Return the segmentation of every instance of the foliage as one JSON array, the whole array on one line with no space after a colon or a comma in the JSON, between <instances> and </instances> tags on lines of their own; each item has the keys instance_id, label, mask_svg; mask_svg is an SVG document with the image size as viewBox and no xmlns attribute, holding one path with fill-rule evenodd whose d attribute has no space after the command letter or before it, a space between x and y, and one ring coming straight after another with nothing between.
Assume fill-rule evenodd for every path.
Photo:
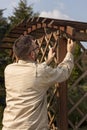
<instances>
[{"instance_id":1,"label":"foliage","mask_svg":"<svg viewBox=\"0 0 87 130\"><path fill-rule=\"evenodd\" d=\"M0 105L0 130L1 130L2 126L2 124L3 112L4 108Z\"/></svg>"},{"instance_id":2,"label":"foliage","mask_svg":"<svg viewBox=\"0 0 87 130\"><path fill-rule=\"evenodd\" d=\"M7 18L4 17L3 14L4 9L0 9L0 45L1 43L1 42L7 31L9 27L9 25L7 21ZM0 50L0 79L1 83L3 80L4 74L3 76L4 72L4 69L6 65L7 64L5 60L5 56L7 56L7 54L5 50ZM2 84L3 87L5 85L3 84ZM3 65L2 63L3 61ZM1 84L0 86L1 87Z\"/></svg>"},{"instance_id":3,"label":"foliage","mask_svg":"<svg viewBox=\"0 0 87 130\"><path fill-rule=\"evenodd\" d=\"M9 26L7 20L7 18L3 17L3 13L4 9L0 9L0 43L5 34L7 29Z\"/></svg>"},{"instance_id":4,"label":"foliage","mask_svg":"<svg viewBox=\"0 0 87 130\"><path fill-rule=\"evenodd\" d=\"M27 1L25 0L20 0L20 1L17 8L16 6L14 9L13 15L9 17L9 19L11 23L11 25L15 25L21 22L21 20L29 18L36 16L40 15L38 14L40 13L34 13L33 10L32 5L28 6L27 5Z\"/></svg>"},{"instance_id":5,"label":"foliage","mask_svg":"<svg viewBox=\"0 0 87 130\"><path fill-rule=\"evenodd\" d=\"M77 64L75 64L71 75L69 79L69 86L74 83L74 81L78 79L79 75L83 74L82 73L80 69L79 70L78 66L75 65ZM77 42L74 54L74 56L75 62L76 60L81 53L81 49L78 43ZM81 66L81 61L79 59L79 63Z\"/></svg>"},{"instance_id":6,"label":"foliage","mask_svg":"<svg viewBox=\"0 0 87 130\"><path fill-rule=\"evenodd\" d=\"M76 109L72 112L71 113L69 116L69 119L74 125L79 123L77 122L81 122L79 121L81 120L83 116L82 117L81 112L84 113L84 116L87 112L87 102L85 97L85 100L84 100L79 104L77 109ZM68 93L69 98L73 101L73 103L72 105L69 101L68 104L68 109L71 109L74 103L78 102L82 97L84 92L87 92L87 83L83 85L80 85L75 88L69 92ZM86 126L87 128L87 121L85 120L82 124L81 126L84 127L82 126Z\"/></svg>"},{"instance_id":7,"label":"foliage","mask_svg":"<svg viewBox=\"0 0 87 130\"><path fill-rule=\"evenodd\" d=\"M9 57L9 50L5 50L7 49L3 50L0 50L0 77L4 77L4 69L6 66L7 65L12 62L11 57Z\"/></svg>"},{"instance_id":8,"label":"foliage","mask_svg":"<svg viewBox=\"0 0 87 130\"><path fill-rule=\"evenodd\" d=\"M0 26L5 25L7 25L7 20L4 16L3 18L3 13L4 9L0 9Z\"/></svg>"}]
</instances>

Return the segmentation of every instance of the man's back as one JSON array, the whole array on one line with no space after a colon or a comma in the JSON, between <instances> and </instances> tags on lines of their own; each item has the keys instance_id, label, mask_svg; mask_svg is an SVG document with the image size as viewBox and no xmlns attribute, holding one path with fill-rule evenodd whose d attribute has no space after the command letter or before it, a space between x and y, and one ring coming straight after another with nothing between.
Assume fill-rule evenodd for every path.
<instances>
[{"instance_id":1,"label":"man's back","mask_svg":"<svg viewBox=\"0 0 87 130\"><path fill-rule=\"evenodd\" d=\"M5 77L6 95L7 105L5 109L4 115L3 122L4 125L3 130L24 130L46 130L48 127L47 111L46 104L46 97L45 95L48 88L47 86L43 87L38 84L38 82L40 83L42 82L41 79L43 80L45 79L41 78L41 74L42 72L40 70L43 70L44 64L43 66L38 68L40 73L38 75L40 75L37 80L37 65L34 63L28 63L25 61L19 61L19 63L15 63L7 66L5 70Z\"/></svg>"}]
</instances>

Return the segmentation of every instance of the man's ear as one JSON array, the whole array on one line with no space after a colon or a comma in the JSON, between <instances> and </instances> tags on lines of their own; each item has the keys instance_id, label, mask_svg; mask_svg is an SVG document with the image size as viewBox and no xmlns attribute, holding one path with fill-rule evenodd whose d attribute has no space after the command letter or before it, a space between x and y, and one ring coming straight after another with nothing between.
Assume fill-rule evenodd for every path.
<instances>
[{"instance_id":1,"label":"man's ear","mask_svg":"<svg viewBox=\"0 0 87 130\"><path fill-rule=\"evenodd\" d=\"M29 58L30 60L34 60L35 58L35 54L32 50L30 54L29 53Z\"/></svg>"},{"instance_id":2,"label":"man's ear","mask_svg":"<svg viewBox=\"0 0 87 130\"><path fill-rule=\"evenodd\" d=\"M15 59L15 62L18 62L19 58L17 57L15 53L13 53L13 59Z\"/></svg>"}]
</instances>

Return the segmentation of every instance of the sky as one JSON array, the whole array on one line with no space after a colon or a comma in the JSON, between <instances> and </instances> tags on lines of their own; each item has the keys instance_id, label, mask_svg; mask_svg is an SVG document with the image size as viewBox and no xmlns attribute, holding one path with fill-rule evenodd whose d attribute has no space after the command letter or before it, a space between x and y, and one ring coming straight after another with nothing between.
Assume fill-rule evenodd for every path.
<instances>
[{"instance_id":1,"label":"sky","mask_svg":"<svg viewBox=\"0 0 87 130\"><path fill-rule=\"evenodd\" d=\"M39 12L40 14L40 16L45 17L55 18L59 19L72 20L76 21L87 22L87 0L27 0L28 5L33 5L33 8L34 12ZM0 7L0 9L7 9L4 12L4 16L7 17L12 15L14 8L15 7L17 7L20 0L1 0Z\"/></svg>"},{"instance_id":2,"label":"sky","mask_svg":"<svg viewBox=\"0 0 87 130\"><path fill-rule=\"evenodd\" d=\"M87 0L27 0L27 3L29 6L32 5L34 13L39 12L41 17L56 18L56 19L71 20L75 21L86 22L87 24ZM11 16L13 14L14 8L15 7L17 7L20 0L1 0L0 7L0 9L5 9L4 12L3 16L4 15L6 17ZM87 49L87 42L85 45Z\"/></svg>"}]
</instances>

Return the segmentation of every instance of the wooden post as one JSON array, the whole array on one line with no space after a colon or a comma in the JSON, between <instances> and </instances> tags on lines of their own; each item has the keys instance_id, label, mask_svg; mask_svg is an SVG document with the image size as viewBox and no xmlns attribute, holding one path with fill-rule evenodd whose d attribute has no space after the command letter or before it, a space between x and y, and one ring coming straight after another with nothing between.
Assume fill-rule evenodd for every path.
<instances>
[{"instance_id":1,"label":"wooden post","mask_svg":"<svg viewBox=\"0 0 87 130\"><path fill-rule=\"evenodd\" d=\"M63 82L59 84L59 96L60 94L59 99L59 103L60 101L59 106L59 119L60 117L59 122L59 126L60 130L68 130L68 124L67 109L67 83L65 82ZM66 45L67 46L66 42L67 42L65 39L61 38L58 39L59 51L59 55L58 53L59 57L59 63L63 60L66 54L67 51L66 47L67 49Z\"/></svg>"}]
</instances>

